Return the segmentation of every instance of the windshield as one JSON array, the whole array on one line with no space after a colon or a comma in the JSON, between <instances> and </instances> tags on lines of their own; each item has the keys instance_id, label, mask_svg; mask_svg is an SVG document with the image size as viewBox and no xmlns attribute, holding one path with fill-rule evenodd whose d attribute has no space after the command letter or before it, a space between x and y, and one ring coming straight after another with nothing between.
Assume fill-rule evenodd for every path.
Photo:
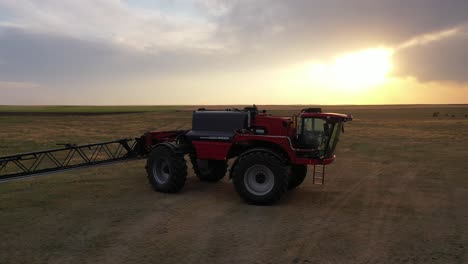
<instances>
[{"instance_id":1,"label":"windshield","mask_svg":"<svg viewBox=\"0 0 468 264\"><path fill-rule=\"evenodd\" d=\"M299 148L304 149L312 149L312 157L317 158L328 158L333 156L335 148L337 144L342 127L342 122L334 120L329 120L318 118L307 117L302 119L299 123L298 134Z\"/></svg>"}]
</instances>

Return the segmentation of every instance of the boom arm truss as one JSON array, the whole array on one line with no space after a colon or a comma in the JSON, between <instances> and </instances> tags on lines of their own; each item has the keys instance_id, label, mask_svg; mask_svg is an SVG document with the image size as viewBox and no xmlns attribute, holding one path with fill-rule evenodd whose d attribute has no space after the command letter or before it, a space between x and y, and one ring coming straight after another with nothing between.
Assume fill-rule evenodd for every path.
<instances>
[{"instance_id":1,"label":"boom arm truss","mask_svg":"<svg viewBox=\"0 0 468 264\"><path fill-rule=\"evenodd\" d=\"M122 139L120 140L76 146L76 145L67 144L62 148L20 154L3 157L0 157L0 182L8 181L34 175L43 174L92 166L112 163L142 158L141 143L140 139Z\"/></svg>"}]
</instances>

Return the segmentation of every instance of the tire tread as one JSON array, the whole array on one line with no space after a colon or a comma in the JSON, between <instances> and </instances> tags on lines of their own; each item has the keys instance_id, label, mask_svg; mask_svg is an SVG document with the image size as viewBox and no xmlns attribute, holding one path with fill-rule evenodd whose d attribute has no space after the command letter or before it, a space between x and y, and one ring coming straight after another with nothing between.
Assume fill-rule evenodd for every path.
<instances>
[{"instance_id":1,"label":"tire tread","mask_svg":"<svg viewBox=\"0 0 468 264\"><path fill-rule=\"evenodd\" d=\"M187 167L185 159L180 155L176 153L172 150L164 146L160 146L155 148L148 157L147 162L147 176L150 183L154 190L160 192L171 193L175 193L181 190L185 184L186 179L187 175ZM153 176L153 170L152 170L155 159L160 157L165 157L172 162L170 163L171 169L171 174L172 174L169 178L167 183L163 184L158 184L155 180Z\"/></svg>"},{"instance_id":2,"label":"tire tread","mask_svg":"<svg viewBox=\"0 0 468 264\"><path fill-rule=\"evenodd\" d=\"M288 183L289 179L288 174L288 168L281 159L280 160L274 155L264 151L253 151L255 152L250 152L244 155L239 156L236 166L232 169L231 174L235 189L244 200L249 204L262 205L270 205L278 201L288 189ZM273 172L275 179L275 184L271 192L261 197L250 194L244 186L244 177L243 173L251 166L255 164L261 164L269 167L269 169Z\"/></svg>"}]
</instances>

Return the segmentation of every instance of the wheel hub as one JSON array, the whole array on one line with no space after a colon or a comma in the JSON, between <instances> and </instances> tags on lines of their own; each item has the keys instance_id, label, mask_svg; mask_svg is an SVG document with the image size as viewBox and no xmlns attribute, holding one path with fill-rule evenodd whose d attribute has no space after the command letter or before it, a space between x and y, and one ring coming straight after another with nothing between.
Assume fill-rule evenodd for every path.
<instances>
[{"instance_id":1,"label":"wheel hub","mask_svg":"<svg viewBox=\"0 0 468 264\"><path fill-rule=\"evenodd\" d=\"M156 182L160 184L165 184L168 180L170 176L170 169L169 164L166 160L160 159L161 160L156 160L153 165L153 176Z\"/></svg>"},{"instance_id":2,"label":"wheel hub","mask_svg":"<svg viewBox=\"0 0 468 264\"><path fill-rule=\"evenodd\" d=\"M256 175L255 178L257 183L261 184L265 183L266 179L266 176L264 174L260 173Z\"/></svg>"},{"instance_id":3,"label":"wheel hub","mask_svg":"<svg viewBox=\"0 0 468 264\"><path fill-rule=\"evenodd\" d=\"M264 165L255 165L247 169L244 176L244 184L247 190L251 193L259 196L268 194L272 190L274 186L274 175L272 171L268 167Z\"/></svg>"}]
</instances>

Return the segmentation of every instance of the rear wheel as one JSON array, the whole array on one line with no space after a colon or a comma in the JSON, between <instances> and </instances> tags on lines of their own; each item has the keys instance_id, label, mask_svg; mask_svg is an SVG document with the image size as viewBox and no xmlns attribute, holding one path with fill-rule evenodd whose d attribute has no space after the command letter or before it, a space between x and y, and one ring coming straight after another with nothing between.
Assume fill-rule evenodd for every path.
<instances>
[{"instance_id":1,"label":"rear wheel","mask_svg":"<svg viewBox=\"0 0 468 264\"><path fill-rule=\"evenodd\" d=\"M191 160L194 171L196 175L201 181L210 182L217 182L222 179L225 175L227 171L227 162L223 160L199 160L195 157L191 156Z\"/></svg>"},{"instance_id":2,"label":"rear wheel","mask_svg":"<svg viewBox=\"0 0 468 264\"><path fill-rule=\"evenodd\" d=\"M301 184L304 180L307 174L307 165L292 165L290 171L288 189L290 190L295 188Z\"/></svg>"},{"instance_id":3,"label":"rear wheel","mask_svg":"<svg viewBox=\"0 0 468 264\"><path fill-rule=\"evenodd\" d=\"M176 153L168 147L161 146L155 148L148 157L147 162L147 169L148 179L154 190L159 192L172 193L178 192L184 186L187 174L187 167L183 156Z\"/></svg>"},{"instance_id":4,"label":"rear wheel","mask_svg":"<svg viewBox=\"0 0 468 264\"><path fill-rule=\"evenodd\" d=\"M282 195L286 192L288 184L288 168L276 157L272 154L260 151L246 154L240 157L238 162L232 171L232 179L236 190L245 201L252 204L263 205L267 205L272 204L280 199Z\"/></svg>"}]
</instances>

